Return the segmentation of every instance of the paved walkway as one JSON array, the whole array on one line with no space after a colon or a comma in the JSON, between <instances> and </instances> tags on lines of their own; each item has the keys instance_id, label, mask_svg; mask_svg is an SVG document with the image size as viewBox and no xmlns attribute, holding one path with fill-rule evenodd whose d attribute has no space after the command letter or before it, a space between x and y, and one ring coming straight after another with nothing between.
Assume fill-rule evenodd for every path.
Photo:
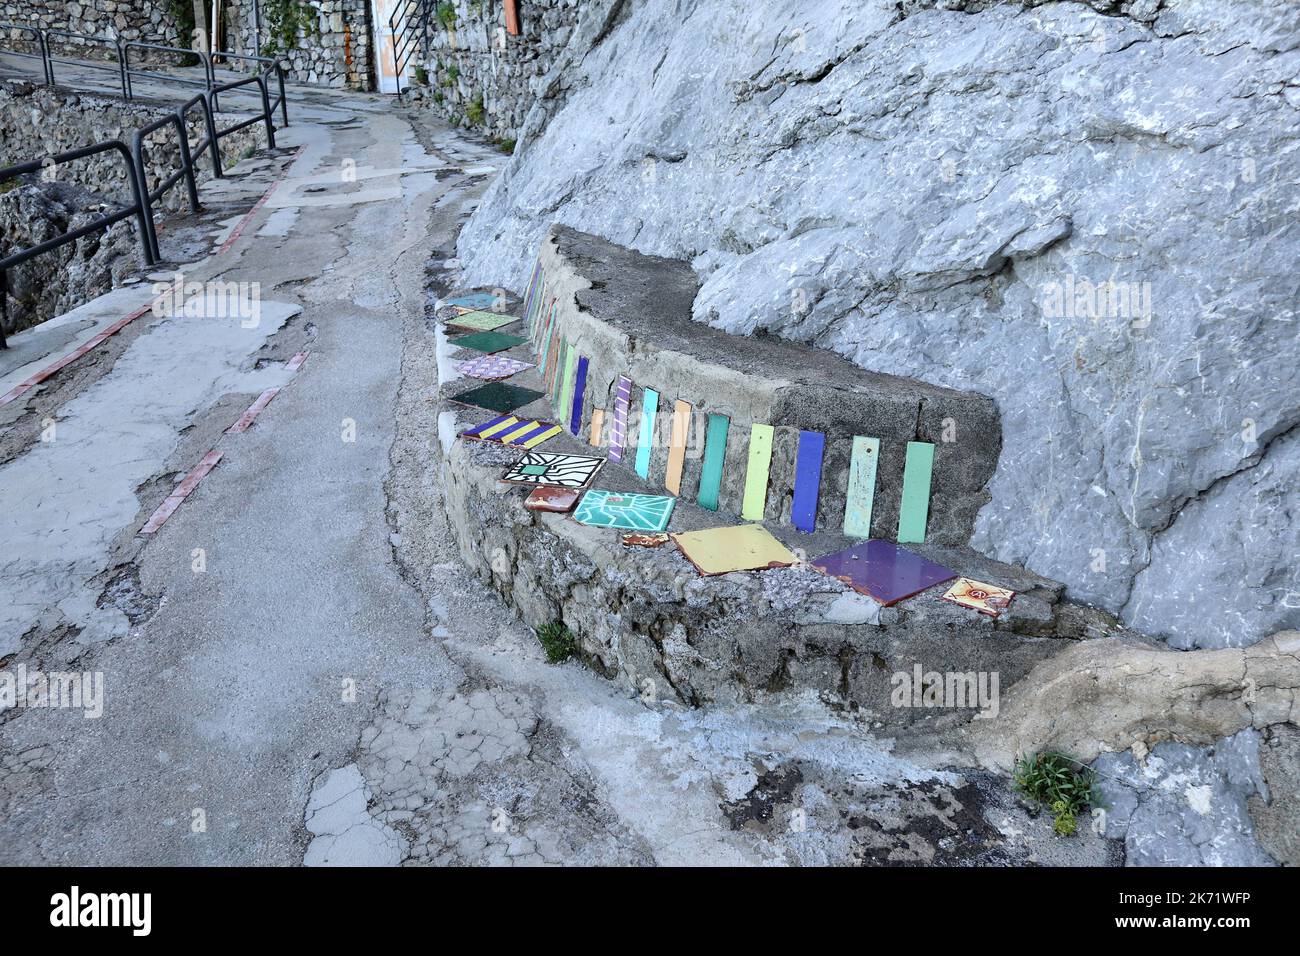
<instances>
[{"instance_id":1,"label":"paved walkway","mask_svg":"<svg viewBox=\"0 0 1300 956\"><path fill-rule=\"evenodd\" d=\"M874 834L870 860L896 846L923 862L938 818L1001 846L993 790L903 759L810 699L779 710L688 711L644 704L578 665L547 666L533 635L458 564L440 518L437 425L430 397L438 383L438 339L426 319L429 280L449 273L456 231L505 157L378 97L297 90L277 154L240 163L230 180L203 188L214 218L163 235L201 234L207 252L18 336L0 359L0 395L151 301L153 281L257 283L261 315L141 316L74 364L0 409L0 672L73 671L103 675L102 716L87 718L83 709L18 708L0 713L0 864L681 863L850 862L863 859L863 833ZM209 452L221 458L154 535L137 533ZM886 800L894 827L846 826L847 808ZM260 396L280 388L246 431L226 432ZM1009 831L1021 857L1032 852L1023 814ZM1104 859L1105 845L1084 842L1075 859ZM904 799L911 781L927 785L921 802Z\"/></svg>"}]
</instances>

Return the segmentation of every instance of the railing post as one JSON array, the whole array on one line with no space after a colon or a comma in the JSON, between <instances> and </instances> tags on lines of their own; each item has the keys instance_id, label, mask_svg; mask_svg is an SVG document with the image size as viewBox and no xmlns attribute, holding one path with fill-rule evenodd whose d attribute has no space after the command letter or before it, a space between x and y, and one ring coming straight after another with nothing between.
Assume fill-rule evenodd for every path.
<instances>
[{"instance_id":1,"label":"railing post","mask_svg":"<svg viewBox=\"0 0 1300 956\"><path fill-rule=\"evenodd\" d=\"M184 115L178 109L175 119L179 135L181 158L191 212L197 215L201 211L187 129L184 120Z\"/></svg>"},{"instance_id":2,"label":"railing post","mask_svg":"<svg viewBox=\"0 0 1300 956\"><path fill-rule=\"evenodd\" d=\"M268 142L268 148L274 149L276 145L275 140L275 131L265 72L257 75L258 84L261 94L263 105L263 115Z\"/></svg>"},{"instance_id":3,"label":"railing post","mask_svg":"<svg viewBox=\"0 0 1300 956\"><path fill-rule=\"evenodd\" d=\"M38 39L38 46L41 52L43 68L46 80L46 84L50 86L54 85L53 67L48 46L48 39L44 29L37 29Z\"/></svg>"},{"instance_id":4,"label":"railing post","mask_svg":"<svg viewBox=\"0 0 1300 956\"><path fill-rule=\"evenodd\" d=\"M0 349L7 349L8 347L5 335L5 326L8 320L8 287L7 270L0 268Z\"/></svg>"},{"instance_id":5,"label":"railing post","mask_svg":"<svg viewBox=\"0 0 1300 956\"><path fill-rule=\"evenodd\" d=\"M132 99L132 92L128 78L127 55L126 48L120 39L116 43L121 87L124 99L128 101Z\"/></svg>"},{"instance_id":6,"label":"railing post","mask_svg":"<svg viewBox=\"0 0 1300 956\"><path fill-rule=\"evenodd\" d=\"M40 32L42 36L46 53L46 62L48 78L48 84L53 87L56 82L55 77L53 55L50 49L48 31L42 28Z\"/></svg>"},{"instance_id":7,"label":"railing post","mask_svg":"<svg viewBox=\"0 0 1300 956\"><path fill-rule=\"evenodd\" d=\"M213 163L214 178L224 178L220 154L220 147L211 107L207 100L206 94L202 94L198 97L202 110Z\"/></svg>"},{"instance_id":8,"label":"railing post","mask_svg":"<svg viewBox=\"0 0 1300 956\"><path fill-rule=\"evenodd\" d=\"M133 136L133 172L137 202L140 206L142 223L145 232L148 249L147 256L151 256L153 261L147 262L150 266L162 258L153 221L152 201L150 197L144 163L143 135L138 129Z\"/></svg>"},{"instance_id":9,"label":"railing post","mask_svg":"<svg viewBox=\"0 0 1300 956\"><path fill-rule=\"evenodd\" d=\"M277 77L283 123L286 128L289 126L289 120L287 108L287 96L285 91L284 78L284 71L280 61L277 57L274 62Z\"/></svg>"}]
</instances>

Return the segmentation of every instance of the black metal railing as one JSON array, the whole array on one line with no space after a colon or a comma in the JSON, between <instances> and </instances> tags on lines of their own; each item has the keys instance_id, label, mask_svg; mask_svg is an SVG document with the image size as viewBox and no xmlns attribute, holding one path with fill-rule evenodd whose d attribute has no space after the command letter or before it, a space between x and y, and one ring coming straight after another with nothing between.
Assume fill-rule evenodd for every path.
<instances>
[{"instance_id":1,"label":"black metal railing","mask_svg":"<svg viewBox=\"0 0 1300 956\"><path fill-rule=\"evenodd\" d=\"M394 9L389 20L389 28L392 41L392 49L396 90L399 95L402 91L402 75L417 51L427 56L429 45L429 33L430 21L436 13L436 0L405 0Z\"/></svg>"},{"instance_id":2,"label":"black metal railing","mask_svg":"<svg viewBox=\"0 0 1300 956\"><path fill-rule=\"evenodd\" d=\"M214 64L218 60L257 63L257 74L274 73L277 83L277 93L272 103L272 109L280 109L284 127L289 125L283 63L274 58L221 51L211 53L139 41L124 42L116 39L4 22L0 24L0 40L17 39L21 42L35 44L37 53L6 47L0 50L7 55L42 60L46 85L56 84L55 64L72 65L84 68L117 73L122 96L129 101L135 98L133 79L144 79L200 87L208 93L220 92L217 87L230 85L218 83ZM140 62L132 63L131 52L168 54L196 62L190 65L202 67L202 78L158 72L139 68ZM74 46L102 47L112 55L102 61L76 59L56 53L56 45L50 41L69 41ZM219 101L214 97L211 101L214 111L220 111Z\"/></svg>"},{"instance_id":3,"label":"black metal railing","mask_svg":"<svg viewBox=\"0 0 1300 956\"><path fill-rule=\"evenodd\" d=\"M275 148L275 110L280 109L286 127L288 118L282 65L270 58L224 52L217 56L259 63L259 71L252 76L225 83L217 83L211 57L200 52L148 43L125 43L78 34L0 23L0 31L16 31L32 39L40 53L5 50L7 54L43 60L46 84L54 85L54 63L66 63L118 72L124 99L133 100L132 77L182 82L205 88L172 112L134 131L130 150L120 139L109 140L66 152L0 169L0 184L56 166L111 152L121 156L126 163L132 201L71 231L0 258L0 300L6 295L8 269L135 216L145 268L162 261L152 209L172 189L184 181L190 210L195 214L201 210L194 167L205 151L210 155L214 178L222 178L221 139L258 123L264 124L268 148ZM130 60L130 49L152 50L197 57L204 70L204 81L133 69ZM176 131L180 166L163 177L153 189L149 189L146 137L170 127ZM219 94L256 86L262 106L259 112L222 130L216 126L215 114L219 111ZM115 67L51 55L50 37L88 40L112 46L116 53ZM189 116L196 106L202 113L204 135L192 146L188 128ZM272 67L278 83L277 97L271 98L267 77L272 71ZM0 315L0 348L6 348L3 319Z\"/></svg>"}]
</instances>

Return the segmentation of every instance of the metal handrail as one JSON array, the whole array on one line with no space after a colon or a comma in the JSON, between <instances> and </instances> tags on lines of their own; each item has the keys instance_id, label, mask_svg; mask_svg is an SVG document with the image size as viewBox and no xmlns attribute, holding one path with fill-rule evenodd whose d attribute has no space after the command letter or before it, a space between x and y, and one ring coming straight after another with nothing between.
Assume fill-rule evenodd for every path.
<instances>
[{"instance_id":1,"label":"metal handrail","mask_svg":"<svg viewBox=\"0 0 1300 956\"><path fill-rule=\"evenodd\" d=\"M207 94L213 112L217 111L217 96L221 93L255 84L259 87L263 108L261 115L252 117L223 130L216 130L214 134L219 144L220 138L260 122L264 122L269 148L276 148L275 131L272 108L265 76L257 74L240 80L214 86Z\"/></svg>"},{"instance_id":2,"label":"metal handrail","mask_svg":"<svg viewBox=\"0 0 1300 956\"><path fill-rule=\"evenodd\" d=\"M7 284L7 270L44 253L73 242L94 232L106 230L111 226L134 215L137 221L145 267L154 266L158 260L151 242L152 224L146 216L145 194L140 180L139 169L126 145L119 140L109 140L90 146L64 152L47 158L0 169L0 183L55 166L60 165L108 152L115 152L123 158L127 168L127 178L132 190L133 202L113 212L99 217L76 229L0 259L0 295L4 295ZM2 322L0 324L0 348L7 348Z\"/></svg>"},{"instance_id":3,"label":"metal handrail","mask_svg":"<svg viewBox=\"0 0 1300 956\"><path fill-rule=\"evenodd\" d=\"M30 34L34 37L39 53L28 53L15 50L5 51L10 55L24 58L37 59L41 60L46 84L52 85L53 81L48 60L44 33L41 29L10 23L0 23L0 32L8 31L26 34Z\"/></svg>"},{"instance_id":4,"label":"metal handrail","mask_svg":"<svg viewBox=\"0 0 1300 956\"><path fill-rule=\"evenodd\" d=\"M132 76L201 87L209 94L208 103L213 111L220 111L218 99L213 94L251 84L242 81L234 84L217 84L214 63L217 58L258 63L273 70L277 81L277 95L271 102L268 91L264 90L264 109L269 102L272 114L278 107L285 127L289 126L284 68L280 61L269 57L220 51L212 53L138 41L123 42L115 39L59 30L50 30L5 22L0 24L0 33L11 31L35 37L40 55L9 49L3 50L8 55L42 60L46 85L55 85L54 63L80 66L85 68L117 72L123 97L129 101L134 100ZM204 68L204 81L132 68L129 55L132 49L155 51L197 57ZM55 55L50 44L50 38L61 38L103 45L113 51L116 67L87 60L78 60Z\"/></svg>"},{"instance_id":5,"label":"metal handrail","mask_svg":"<svg viewBox=\"0 0 1300 956\"><path fill-rule=\"evenodd\" d=\"M46 70L49 85L55 85L54 63L60 63L107 71L113 69L88 60L80 60L55 56L49 42L51 38L65 38L101 44L111 47L114 52L119 80L124 98L131 99L128 85L123 47L118 40L66 31L45 29L41 31L44 36Z\"/></svg>"},{"instance_id":6,"label":"metal handrail","mask_svg":"<svg viewBox=\"0 0 1300 956\"><path fill-rule=\"evenodd\" d=\"M181 115L177 112L161 118L136 130L133 136L132 149L136 168L142 188L142 201L145 212L145 219L149 232L149 239L155 258L161 260L161 254L153 221L152 203L160 200L174 186L183 179L186 185L191 212L198 215L200 208L196 182L193 171L193 159L189 145L188 133ZM148 187L144 140L147 135L172 125L177 130L181 159L180 168L165 178L154 191L150 191Z\"/></svg>"},{"instance_id":7,"label":"metal handrail","mask_svg":"<svg viewBox=\"0 0 1300 956\"><path fill-rule=\"evenodd\" d=\"M132 100L129 76L155 76L146 72L130 70L128 47L153 49L199 55L205 64L205 90L168 114L134 132L131 151L121 140L109 140L46 158L0 169L0 183L47 168L112 151L125 158L134 202L76 229L0 259L0 296L7 285L7 270L44 253L73 242L96 231L101 231L133 215L137 218L145 268L157 264L162 258L153 221L153 204L183 180L186 186L191 212L201 211L193 166L204 150L210 150L215 178L223 178L219 144L222 138L260 122L264 124L269 148L275 148L274 108L279 105L288 124L282 67L270 58L226 54L235 58L264 61L274 64L280 92L273 106L265 73L222 84L216 84L210 58L198 52L151 44L129 44L63 31L48 31L0 23L0 28L36 34L42 52L47 84L54 85L52 62L64 62L108 68L50 56L49 36L59 36L111 43L116 51L124 98ZM164 178L153 191L147 187L145 136L170 126L176 128L180 153L180 168ZM256 85L262 102L261 113L225 129L218 129L214 120L219 94ZM206 136L191 149L186 116L197 104L202 110ZM0 323L0 349L8 346ZM159 79L177 80L171 76L157 75ZM33 54L10 54L35 58Z\"/></svg>"},{"instance_id":8,"label":"metal handrail","mask_svg":"<svg viewBox=\"0 0 1300 956\"><path fill-rule=\"evenodd\" d=\"M210 90L216 80L210 56L205 52L137 41L131 41L121 45L124 64L124 73L126 80L127 98L132 100L134 93L131 80L133 76L182 84L199 86ZM130 53L131 49L170 53L198 58L204 74L202 82L184 77L141 70L132 70L130 63Z\"/></svg>"}]
</instances>

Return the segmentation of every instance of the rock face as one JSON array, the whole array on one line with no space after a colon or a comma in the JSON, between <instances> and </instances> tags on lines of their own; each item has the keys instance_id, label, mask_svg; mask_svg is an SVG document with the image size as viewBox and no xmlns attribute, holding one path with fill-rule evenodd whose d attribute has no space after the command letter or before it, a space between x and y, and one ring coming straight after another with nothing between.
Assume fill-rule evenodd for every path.
<instances>
[{"instance_id":1,"label":"rock face","mask_svg":"<svg viewBox=\"0 0 1300 956\"><path fill-rule=\"evenodd\" d=\"M469 282L524 287L540 239L553 221L595 233L645 252L690 260L702 283L693 318L736 333L766 332L832 349L868 369L990 395L1001 410L1004 450L976 526L975 548L1065 582L1072 597L1099 604L1181 648L1243 646L1300 621L1294 481L1300 401L1296 358L1297 228L1286 185L1300 176L1300 9L1286 0L1259 0L1247 7L1200 0L1021 3L813 0L805 4L604 0L588 4L520 132L520 148L462 234L459 251Z\"/></svg>"}]
</instances>

